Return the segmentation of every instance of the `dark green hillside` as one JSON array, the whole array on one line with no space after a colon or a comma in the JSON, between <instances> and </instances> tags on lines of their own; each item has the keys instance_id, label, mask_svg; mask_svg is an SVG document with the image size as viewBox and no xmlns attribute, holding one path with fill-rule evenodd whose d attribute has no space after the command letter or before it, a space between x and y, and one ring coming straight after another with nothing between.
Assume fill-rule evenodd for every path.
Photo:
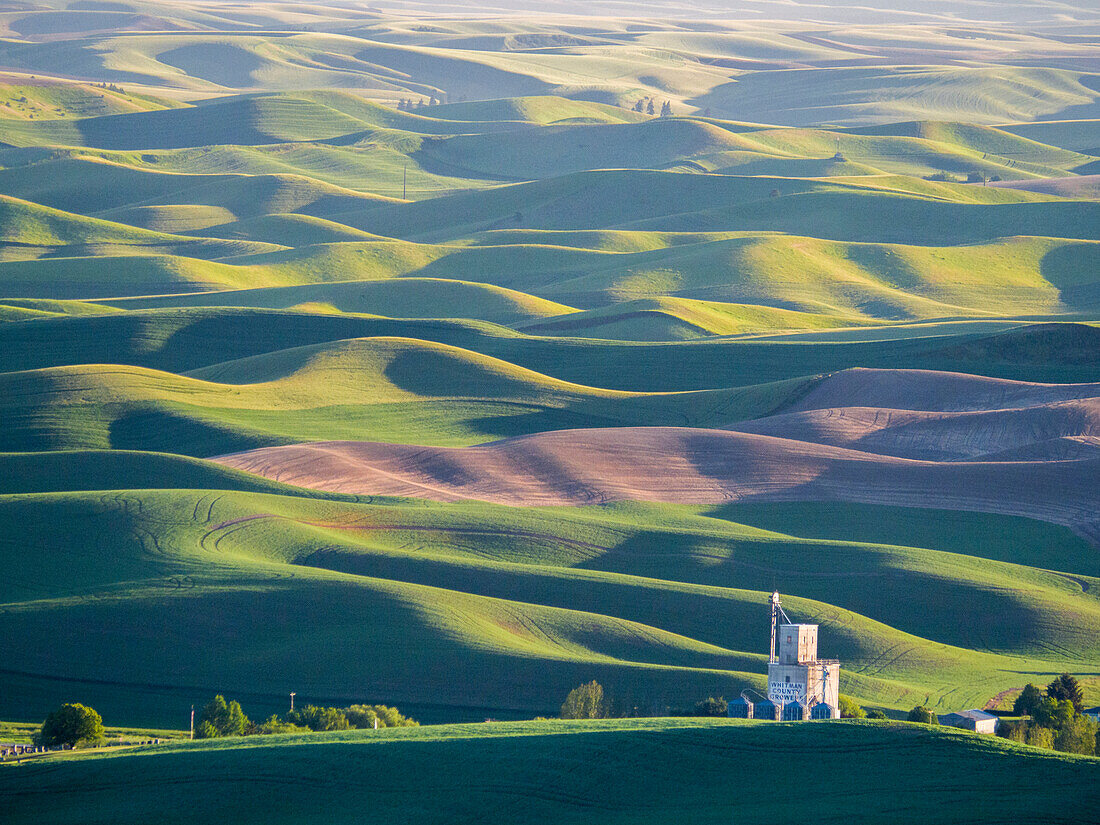
<instances>
[{"instance_id":1,"label":"dark green hillside","mask_svg":"<svg viewBox=\"0 0 1100 825\"><path fill-rule=\"evenodd\" d=\"M676 703L675 696L730 693L761 681L765 594L779 573L791 590L819 596L786 598L790 613L824 624L822 643L844 662L843 690L885 707L906 708L928 696L941 708L995 694L1034 674L1081 668L1096 658L1100 608L1076 583L1093 580L930 549L807 538L765 531L667 506L525 509L471 503L441 505L385 500L369 503L233 491L262 487L240 475L211 472L195 462L174 462L182 484L214 480L215 490L117 490L4 496L0 508L11 574L1 587L10 646L6 664L13 678L0 708L6 717L38 714L75 689L106 712L132 700L130 715L144 724L170 724L170 715L156 697L165 691L230 689L272 701L289 681L315 696L336 700L385 695L401 705L449 706L451 720L475 708L550 712L571 687L593 674L618 696L637 702ZM1088 569L1087 548L1065 530L1027 523L1017 559ZM124 452L114 461L122 479L155 484L172 460ZM73 486L96 486L102 471L66 453L42 465L73 476ZM972 536L1010 529L999 516L974 516L957 521ZM1001 615L995 634L982 624L958 621L976 613ZM542 678L518 682L512 674L537 662ZM303 626L298 618L319 611L336 620ZM43 470L31 487L62 486ZM919 607L928 602L944 606L933 614ZM91 641L81 628L98 628ZM107 674L101 662L119 663Z\"/></svg>"},{"instance_id":2,"label":"dark green hillside","mask_svg":"<svg viewBox=\"0 0 1100 825\"><path fill-rule=\"evenodd\" d=\"M12 144L50 143L120 150L162 149L201 146L223 143L249 145L330 138L363 129L366 124L362 121L313 101L284 96L248 97L210 103L203 106L90 118L76 121L48 122L30 130L0 123L0 139Z\"/></svg>"},{"instance_id":3,"label":"dark green hillside","mask_svg":"<svg viewBox=\"0 0 1100 825\"><path fill-rule=\"evenodd\" d=\"M583 172L562 177L375 210L362 216L344 213L339 219L373 233L419 240L441 240L489 230L518 228L568 230L617 228L669 232L708 232L724 230L774 230L835 240L926 244L979 242L1014 235L1042 235L1086 239L1095 239L1099 205L1089 202L1045 202L996 190L974 191L974 197L998 198L1000 202L966 202L960 197L953 203L868 187L783 178L721 176L636 170Z\"/></svg>"},{"instance_id":4,"label":"dark green hillside","mask_svg":"<svg viewBox=\"0 0 1100 825\"><path fill-rule=\"evenodd\" d=\"M394 318L471 318L501 324L510 324L575 314L573 308L505 288L459 280L405 277L381 280L235 290L208 293L125 299L118 304L128 310L150 307L211 307L216 306L284 309L304 306L313 310L384 315Z\"/></svg>"},{"instance_id":5,"label":"dark green hillside","mask_svg":"<svg viewBox=\"0 0 1100 825\"><path fill-rule=\"evenodd\" d=\"M183 175L99 161L63 158L34 165L13 167L0 171L0 183L6 192L56 208L79 213L94 213L124 223L114 212L131 207L158 205L200 205L227 217L225 222L241 218L298 211L320 215L356 208L370 208L388 201L293 175Z\"/></svg>"},{"instance_id":6,"label":"dark green hillside","mask_svg":"<svg viewBox=\"0 0 1100 825\"><path fill-rule=\"evenodd\" d=\"M1100 380L1097 353L1100 342L1095 326L1062 324L1032 328L1015 323L946 325L927 324L826 334L812 332L757 341L751 338L675 343L630 343L530 336L485 323L436 320L402 320L226 307L134 311L103 317L51 318L20 326L0 325L0 369L12 371L81 364L126 364L180 373L222 362L297 347L362 337L399 336L451 345L495 358L566 381L589 386L641 392L698 390L754 384L824 373L855 366L949 370L1031 381L1084 382ZM1022 360L1015 356L1037 345L1040 355Z\"/></svg>"},{"instance_id":7,"label":"dark green hillside","mask_svg":"<svg viewBox=\"0 0 1100 825\"><path fill-rule=\"evenodd\" d=\"M670 425L716 427L769 413L812 386L812 377L761 386L682 393L629 393L571 384L463 349L402 338L364 338L290 349L215 365L183 376L128 366L96 365L0 374L0 407L6 420L0 450L11 452L57 449L138 449L208 456L301 441L352 440L459 445L542 431L598 426Z\"/></svg>"},{"instance_id":8,"label":"dark green hillside","mask_svg":"<svg viewBox=\"0 0 1100 825\"><path fill-rule=\"evenodd\" d=\"M150 254L172 254L201 260L270 250L278 247L245 241L212 239L197 239L138 228L45 206L0 194L0 245L9 261L47 256L69 257L95 253L104 257ZM13 295L14 290L4 289L4 297L51 297L48 285L27 296ZM9 268L4 265L0 270L7 274ZM125 266L126 261L114 262Z\"/></svg>"},{"instance_id":9,"label":"dark green hillside","mask_svg":"<svg viewBox=\"0 0 1100 825\"><path fill-rule=\"evenodd\" d=\"M0 495L116 489L185 489L227 490L246 492L268 492L283 495L316 498L358 500L355 496L347 497L283 485L212 463L180 455L118 450L80 450L70 451L0 453L0 467L4 468L0 480Z\"/></svg>"},{"instance_id":10,"label":"dark green hillside","mask_svg":"<svg viewBox=\"0 0 1100 825\"><path fill-rule=\"evenodd\" d=\"M985 737L895 723L835 723L767 726L721 721L625 721L508 723L356 732L146 747L101 759L84 756L6 768L0 772L0 796L14 814L52 823L159 820L167 823L189 821L206 811L241 822L296 823L315 815L318 784L327 788L326 817L331 823L360 822L366 808L375 823L407 822L411 811L419 822L431 823L490 817L514 822L629 823L672 821L695 824L728 822L731 810L744 817L790 822L811 815L824 822L957 823L983 821L989 813L989 788L999 788L997 803L1019 821L1047 821L1054 808L1061 823L1088 822L1095 803L1099 761L1065 755L1036 760L1034 750ZM794 795L784 777L792 763L804 766ZM414 776L416 793L400 790ZM197 801L191 791L199 785L205 790ZM125 792L116 781L126 775Z\"/></svg>"}]
</instances>

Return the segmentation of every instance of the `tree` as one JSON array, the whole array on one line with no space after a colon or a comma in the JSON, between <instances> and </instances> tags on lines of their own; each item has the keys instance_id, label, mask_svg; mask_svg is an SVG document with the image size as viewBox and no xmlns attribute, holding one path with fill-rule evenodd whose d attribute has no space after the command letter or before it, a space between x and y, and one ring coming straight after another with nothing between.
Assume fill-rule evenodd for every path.
<instances>
[{"instance_id":1,"label":"tree","mask_svg":"<svg viewBox=\"0 0 1100 825\"><path fill-rule=\"evenodd\" d=\"M1047 687L1047 695L1058 700L1067 700L1072 703L1075 711L1080 712L1083 707L1083 691L1076 678L1067 673L1063 673L1051 682Z\"/></svg>"},{"instance_id":2,"label":"tree","mask_svg":"<svg viewBox=\"0 0 1100 825\"><path fill-rule=\"evenodd\" d=\"M934 725L938 725L938 718L927 706L915 706L909 713L907 717L908 721Z\"/></svg>"},{"instance_id":3,"label":"tree","mask_svg":"<svg viewBox=\"0 0 1100 825\"><path fill-rule=\"evenodd\" d=\"M272 715L264 722L254 727L254 733L261 735L297 733L304 733L310 729L282 720L276 715Z\"/></svg>"},{"instance_id":4,"label":"tree","mask_svg":"<svg viewBox=\"0 0 1100 825\"><path fill-rule=\"evenodd\" d=\"M86 746L99 743L104 738L104 729L100 714L93 709L78 703L70 703L63 705L48 715L44 721L38 736L40 744L50 747L61 745L75 746Z\"/></svg>"},{"instance_id":5,"label":"tree","mask_svg":"<svg viewBox=\"0 0 1100 825\"><path fill-rule=\"evenodd\" d=\"M663 105L660 113L662 117L672 116L672 110L670 102L666 100Z\"/></svg>"},{"instance_id":6,"label":"tree","mask_svg":"<svg viewBox=\"0 0 1100 825\"><path fill-rule=\"evenodd\" d=\"M243 712L239 703L235 700L227 703L224 697L219 694L202 708L199 718L199 724L196 730L196 738L209 738L244 735L251 724Z\"/></svg>"},{"instance_id":7,"label":"tree","mask_svg":"<svg viewBox=\"0 0 1100 825\"><path fill-rule=\"evenodd\" d=\"M1096 750L1096 741L1098 729L1098 724L1086 715L1076 715L1063 726L1054 736L1053 745L1056 750L1069 753L1092 755Z\"/></svg>"},{"instance_id":8,"label":"tree","mask_svg":"<svg viewBox=\"0 0 1100 825\"><path fill-rule=\"evenodd\" d=\"M355 729L370 729L375 727L376 720L379 728L384 725L374 708L368 705L353 705L343 709L350 726Z\"/></svg>"},{"instance_id":9,"label":"tree","mask_svg":"<svg viewBox=\"0 0 1100 825\"><path fill-rule=\"evenodd\" d=\"M1060 730L1073 720L1076 712L1070 700L1060 700L1047 696L1042 699L1035 708L1032 714L1033 721L1040 726L1054 730Z\"/></svg>"},{"instance_id":10,"label":"tree","mask_svg":"<svg viewBox=\"0 0 1100 825\"><path fill-rule=\"evenodd\" d=\"M646 113L651 116L656 114L656 112L653 99L649 97L646 109Z\"/></svg>"},{"instance_id":11,"label":"tree","mask_svg":"<svg viewBox=\"0 0 1100 825\"><path fill-rule=\"evenodd\" d=\"M310 705L300 711L288 715L287 720L306 725L313 730L370 729L376 727L387 727L418 726L418 722L401 714L397 708L380 705L357 704L344 708L318 708Z\"/></svg>"},{"instance_id":12,"label":"tree","mask_svg":"<svg viewBox=\"0 0 1100 825\"><path fill-rule=\"evenodd\" d=\"M323 731L346 730L351 727L348 719L344 712L337 708L309 705L305 707L288 713L285 720L291 723L308 728L313 731Z\"/></svg>"},{"instance_id":13,"label":"tree","mask_svg":"<svg viewBox=\"0 0 1100 825\"><path fill-rule=\"evenodd\" d=\"M704 717L725 717L728 712L728 702L722 697L710 697L696 703L694 707L694 715Z\"/></svg>"},{"instance_id":14,"label":"tree","mask_svg":"<svg viewBox=\"0 0 1100 825\"><path fill-rule=\"evenodd\" d=\"M401 714L397 708L380 705L369 706L363 705L354 705L344 710L353 726L354 727L373 727L373 720L368 724L356 724L352 716L358 712L365 712L378 719L379 727L418 726L418 722Z\"/></svg>"},{"instance_id":15,"label":"tree","mask_svg":"<svg viewBox=\"0 0 1100 825\"><path fill-rule=\"evenodd\" d=\"M431 106L435 106L440 105L440 100L436 97L433 95L430 100L430 104Z\"/></svg>"},{"instance_id":16,"label":"tree","mask_svg":"<svg viewBox=\"0 0 1100 825\"><path fill-rule=\"evenodd\" d=\"M1050 749L1054 749L1054 733L1049 729L1035 724L1031 724L1027 726L1024 740L1026 744L1036 747Z\"/></svg>"},{"instance_id":17,"label":"tree","mask_svg":"<svg viewBox=\"0 0 1100 825\"><path fill-rule=\"evenodd\" d=\"M871 719L887 719L887 716L882 710L874 708L866 710L866 718Z\"/></svg>"},{"instance_id":18,"label":"tree","mask_svg":"<svg viewBox=\"0 0 1100 825\"><path fill-rule=\"evenodd\" d=\"M841 718L867 718L867 713L852 697L841 694L838 698L840 714Z\"/></svg>"},{"instance_id":19,"label":"tree","mask_svg":"<svg viewBox=\"0 0 1100 825\"><path fill-rule=\"evenodd\" d=\"M564 719L583 719L606 718L607 714L607 707L602 686L593 680L570 691L560 710L560 717Z\"/></svg>"},{"instance_id":20,"label":"tree","mask_svg":"<svg viewBox=\"0 0 1100 825\"><path fill-rule=\"evenodd\" d=\"M1031 716L1043 697L1040 689L1031 683L1028 683L1014 702L1013 707L1013 714L1019 716Z\"/></svg>"},{"instance_id":21,"label":"tree","mask_svg":"<svg viewBox=\"0 0 1100 825\"><path fill-rule=\"evenodd\" d=\"M634 104L633 109L634 112L642 113L644 109L644 99L640 99Z\"/></svg>"}]
</instances>

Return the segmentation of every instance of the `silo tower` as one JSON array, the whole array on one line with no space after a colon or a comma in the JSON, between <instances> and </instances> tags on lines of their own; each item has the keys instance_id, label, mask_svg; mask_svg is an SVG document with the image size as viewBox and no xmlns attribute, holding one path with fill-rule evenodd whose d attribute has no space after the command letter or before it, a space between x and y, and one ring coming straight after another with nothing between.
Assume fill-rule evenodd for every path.
<instances>
[{"instance_id":1,"label":"silo tower","mask_svg":"<svg viewBox=\"0 0 1100 825\"><path fill-rule=\"evenodd\" d=\"M771 643L768 668L768 699L781 706L798 701L815 718L839 718L838 690L839 684L839 661L817 659L818 625L793 623L782 609L779 592L773 592L771 599ZM828 706L828 717L824 708L813 709L823 703Z\"/></svg>"}]
</instances>

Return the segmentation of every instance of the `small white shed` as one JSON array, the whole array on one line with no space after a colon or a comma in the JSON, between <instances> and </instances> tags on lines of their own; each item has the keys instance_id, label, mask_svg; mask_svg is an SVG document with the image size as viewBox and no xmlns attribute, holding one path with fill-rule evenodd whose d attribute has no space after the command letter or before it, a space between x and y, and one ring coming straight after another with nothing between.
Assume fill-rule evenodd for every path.
<instances>
[{"instance_id":1,"label":"small white shed","mask_svg":"<svg viewBox=\"0 0 1100 825\"><path fill-rule=\"evenodd\" d=\"M980 733L995 734L999 723L998 717L977 709L971 709L942 715L937 718L942 725L963 728Z\"/></svg>"}]
</instances>

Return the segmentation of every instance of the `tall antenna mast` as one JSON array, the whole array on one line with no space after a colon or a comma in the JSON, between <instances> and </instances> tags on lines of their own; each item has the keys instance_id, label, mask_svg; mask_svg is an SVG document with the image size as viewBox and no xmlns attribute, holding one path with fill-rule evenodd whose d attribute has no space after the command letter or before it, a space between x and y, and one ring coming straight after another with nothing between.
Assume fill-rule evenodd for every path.
<instances>
[{"instance_id":1,"label":"tall antenna mast","mask_svg":"<svg viewBox=\"0 0 1100 825\"><path fill-rule=\"evenodd\" d=\"M778 619L781 608L780 605L780 597L778 591L773 591L771 598L771 633L769 662L773 663L777 661L776 650L776 638Z\"/></svg>"}]
</instances>

